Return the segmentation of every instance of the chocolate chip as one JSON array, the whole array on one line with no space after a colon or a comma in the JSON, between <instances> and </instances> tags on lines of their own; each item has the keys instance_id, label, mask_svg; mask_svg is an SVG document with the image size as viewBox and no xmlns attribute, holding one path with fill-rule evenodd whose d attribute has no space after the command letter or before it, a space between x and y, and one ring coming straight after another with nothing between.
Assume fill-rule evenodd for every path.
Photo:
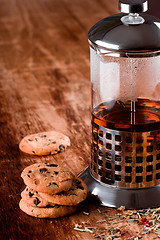
<instances>
[{"instance_id":1,"label":"chocolate chip","mask_svg":"<svg viewBox=\"0 0 160 240\"><path fill-rule=\"evenodd\" d=\"M54 173L56 176L59 172L54 171Z\"/></svg>"},{"instance_id":2,"label":"chocolate chip","mask_svg":"<svg viewBox=\"0 0 160 240\"><path fill-rule=\"evenodd\" d=\"M32 197L34 194L30 192L29 193L29 197Z\"/></svg>"},{"instance_id":3,"label":"chocolate chip","mask_svg":"<svg viewBox=\"0 0 160 240\"><path fill-rule=\"evenodd\" d=\"M49 188L53 189L54 187L58 187L58 185L56 183L52 182L53 183L49 183Z\"/></svg>"},{"instance_id":4,"label":"chocolate chip","mask_svg":"<svg viewBox=\"0 0 160 240\"><path fill-rule=\"evenodd\" d=\"M47 171L47 169L45 168L41 168L40 171L40 173L43 173Z\"/></svg>"},{"instance_id":5,"label":"chocolate chip","mask_svg":"<svg viewBox=\"0 0 160 240\"><path fill-rule=\"evenodd\" d=\"M65 150L65 146L64 145L60 145L59 148L59 149L58 153L63 152Z\"/></svg>"},{"instance_id":6,"label":"chocolate chip","mask_svg":"<svg viewBox=\"0 0 160 240\"><path fill-rule=\"evenodd\" d=\"M56 144L56 141L53 141L52 144Z\"/></svg>"},{"instance_id":7,"label":"chocolate chip","mask_svg":"<svg viewBox=\"0 0 160 240\"><path fill-rule=\"evenodd\" d=\"M69 195L69 196L73 195L74 196L79 196L76 194L72 193L70 194Z\"/></svg>"},{"instance_id":8,"label":"chocolate chip","mask_svg":"<svg viewBox=\"0 0 160 240\"><path fill-rule=\"evenodd\" d=\"M28 139L28 141L34 141L32 139Z\"/></svg>"},{"instance_id":9,"label":"chocolate chip","mask_svg":"<svg viewBox=\"0 0 160 240\"><path fill-rule=\"evenodd\" d=\"M56 164L49 164L45 166L49 167L58 167L58 165Z\"/></svg>"},{"instance_id":10,"label":"chocolate chip","mask_svg":"<svg viewBox=\"0 0 160 240\"><path fill-rule=\"evenodd\" d=\"M41 138L46 138L48 136L46 135L40 135Z\"/></svg>"},{"instance_id":11,"label":"chocolate chip","mask_svg":"<svg viewBox=\"0 0 160 240\"><path fill-rule=\"evenodd\" d=\"M30 175L28 174L27 175L30 179Z\"/></svg>"},{"instance_id":12,"label":"chocolate chip","mask_svg":"<svg viewBox=\"0 0 160 240\"><path fill-rule=\"evenodd\" d=\"M28 173L31 173L33 171L29 170Z\"/></svg>"},{"instance_id":13,"label":"chocolate chip","mask_svg":"<svg viewBox=\"0 0 160 240\"><path fill-rule=\"evenodd\" d=\"M35 154L35 151L32 151L33 154Z\"/></svg>"},{"instance_id":14,"label":"chocolate chip","mask_svg":"<svg viewBox=\"0 0 160 240\"><path fill-rule=\"evenodd\" d=\"M81 186L78 186L79 189L83 190L85 189Z\"/></svg>"},{"instance_id":15,"label":"chocolate chip","mask_svg":"<svg viewBox=\"0 0 160 240\"><path fill-rule=\"evenodd\" d=\"M62 191L56 194L57 195L65 195L67 193L64 191Z\"/></svg>"},{"instance_id":16,"label":"chocolate chip","mask_svg":"<svg viewBox=\"0 0 160 240\"><path fill-rule=\"evenodd\" d=\"M81 184L81 182L80 181L76 181L76 184Z\"/></svg>"},{"instance_id":17,"label":"chocolate chip","mask_svg":"<svg viewBox=\"0 0 160 240\"><path fill-rule=\"evenodd\" d=\"M38 185L37 184L37 179L34 179L34 184Z\"/></svg>"},{"instance_id":18,"label":"chocolate chip","mask_svg":"<svg viewBox=\"0 0 160 240\"><path fill-rule=\"evenodd\" d=\"M36 197L34 203L36 206L42 201L38 201L40 200Z\"/></svg>"}]
</instances>

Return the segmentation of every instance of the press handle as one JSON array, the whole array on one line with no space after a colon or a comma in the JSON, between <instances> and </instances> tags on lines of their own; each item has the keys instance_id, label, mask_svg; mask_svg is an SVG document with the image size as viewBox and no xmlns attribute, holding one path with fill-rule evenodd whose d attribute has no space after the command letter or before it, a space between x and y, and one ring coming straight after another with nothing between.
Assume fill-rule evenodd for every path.
<instances>
[{"instance_id":1,"label":"press handle","mask_svg":"<svg viewBox=\"0 0 160 240\"><path fill-rule=\"evenodd\" d=\"M137 13L144 12L148 10L148 0L119 0L119 9L121 12L128 13Z\"/></svg>"}]
</instances>

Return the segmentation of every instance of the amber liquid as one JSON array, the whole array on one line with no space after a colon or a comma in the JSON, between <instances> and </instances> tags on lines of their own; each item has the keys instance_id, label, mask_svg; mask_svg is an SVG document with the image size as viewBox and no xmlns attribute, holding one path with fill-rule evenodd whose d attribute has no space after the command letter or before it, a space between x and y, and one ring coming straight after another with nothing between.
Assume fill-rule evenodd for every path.
<instances>
[{"instance_id":1,"label":"amber liquid","mask_svg":"<svg viewBox=\"0 0 160 240\"><path fill-rule=\"evenodd\" d=\"M100 104L93 109L92 120L96 124L106 128L123 131L136 132L144 132L153 131L159 129L160 129L160 101L154 101L143 99L138 99L137 101L133 102L129 101L124 103L125 102L117 101L105 102Z\"/></svg>"}]
</instances>

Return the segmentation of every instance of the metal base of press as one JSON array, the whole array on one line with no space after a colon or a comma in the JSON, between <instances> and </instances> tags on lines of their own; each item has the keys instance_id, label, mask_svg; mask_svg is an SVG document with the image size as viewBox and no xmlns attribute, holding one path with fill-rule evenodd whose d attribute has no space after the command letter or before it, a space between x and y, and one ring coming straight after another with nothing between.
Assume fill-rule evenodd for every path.
<instances>
[{"instance_id":1,"label":"metal base of press","mask_svg":"<svg viewBox=\"0 0 160 240\"><path fill-rule=\"evenodd\" d=\"M91 175L90 171L90 167L88 167L79 177L85 182L88 187L89 195L89 196L94 197L100 202L100 204L105 206L118 208L121 206L125 206L126 209L140 209L158 207L160 206L160 185L158 185L154 187L138 189L134 189L116 188L98 181Z\"/></svg>"}]
</instances>

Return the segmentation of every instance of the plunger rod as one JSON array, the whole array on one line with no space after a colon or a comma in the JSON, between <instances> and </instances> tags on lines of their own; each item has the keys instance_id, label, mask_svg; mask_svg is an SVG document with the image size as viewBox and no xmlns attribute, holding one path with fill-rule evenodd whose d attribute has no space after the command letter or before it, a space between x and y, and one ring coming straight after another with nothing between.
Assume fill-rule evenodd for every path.
<instances>
[{"instance_id":1,"label":"plunger rod","mask_svg":"<svg viewBox=\"0 0 160 240\"><path fill-rule=\"evenodd\" d=\"M132 125L135 124L135 118L136 110L135 101L131 101L131 123Z\"/></svg>"}]
</instances>

